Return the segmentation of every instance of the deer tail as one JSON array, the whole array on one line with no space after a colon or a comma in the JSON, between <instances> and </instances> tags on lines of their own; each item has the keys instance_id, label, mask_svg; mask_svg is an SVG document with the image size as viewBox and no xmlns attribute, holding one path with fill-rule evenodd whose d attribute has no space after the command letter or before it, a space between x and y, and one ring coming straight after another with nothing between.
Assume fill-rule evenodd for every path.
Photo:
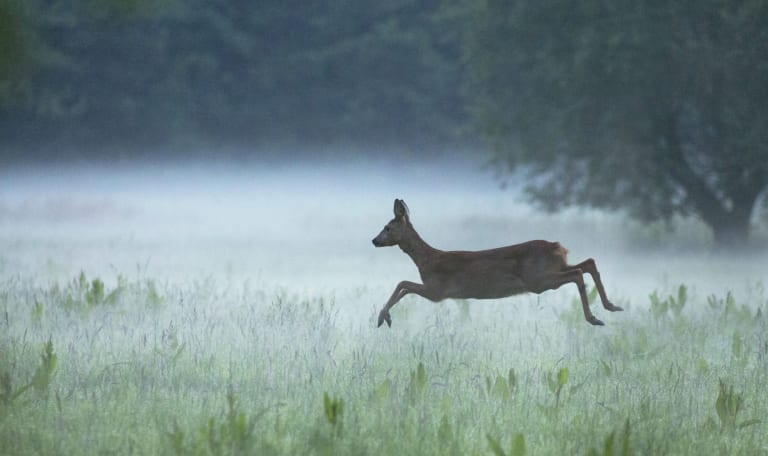
<instances>
[{"instance_id":1,"label":"deer tail","mask_svg":"<svg viewBox=\"0 0 768 456\"><path fill-rule=\"evenodd\" d=\"M568 250L558 242L554 242L556 243L553 243L554 251L558 256L563 256L561 257L566 258L568 254Z\"/></svg>"}]
</instances>

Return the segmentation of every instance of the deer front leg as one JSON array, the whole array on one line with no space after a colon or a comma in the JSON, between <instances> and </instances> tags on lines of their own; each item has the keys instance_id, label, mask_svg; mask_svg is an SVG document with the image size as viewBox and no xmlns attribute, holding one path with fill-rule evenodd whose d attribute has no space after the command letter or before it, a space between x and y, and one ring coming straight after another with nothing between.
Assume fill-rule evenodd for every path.
<instances>
[{"instance_id":1,"label":"deer front leg","mask_svg":"<svg viewBox=\"0 0 768 456\"><path fill-rule=\"evenodd\" d=\"M380 312L378 319L378 328L386 321L388 327L391 327L391 317L389 311L397 302L409 293L413 293L434 301L438 300L424 285L408 281L401 281L396 287L390 298Z\"/></svg>"}]
</instances>

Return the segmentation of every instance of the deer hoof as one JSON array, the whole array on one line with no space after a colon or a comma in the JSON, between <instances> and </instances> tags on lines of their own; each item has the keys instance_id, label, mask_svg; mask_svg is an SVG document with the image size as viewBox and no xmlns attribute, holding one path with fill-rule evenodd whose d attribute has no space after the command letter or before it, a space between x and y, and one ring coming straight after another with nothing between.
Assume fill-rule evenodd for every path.
<instances>
[{"instance_id":1,"label":"deer hoof","mask_svg":"<svg viewBox=\"0 0 768 456\"><path fill-rule=\"evenodd\" d=\"M388 327L391 327L391 318L389 313L387 312L383 312L383 311L379 314L378 323L378 327L381 327L384 322L386 321Z\"/></svg>"},{"instance_id":2,"label":"deer hoof","mask_svg":"<svg viewBox=\"0 0 768 456\"><path fill-rule=\"evenodd\" d=\"M613 312L618 311L622 311L624 310L622 307L611 304L609 305L611 306L606 309Z\"/></svg>"},{"instance_id":3,"label":"deer hoof","mask_svg":"<svg viewBox=\"0 0 768 456\"><path fill-rule=\"evenodd\" d=\"M600 320L593 316L589 316L591 317L587 317L587 321L591 324L597 326L604 326L604 323Z\"/></svg>"}]
</instances>

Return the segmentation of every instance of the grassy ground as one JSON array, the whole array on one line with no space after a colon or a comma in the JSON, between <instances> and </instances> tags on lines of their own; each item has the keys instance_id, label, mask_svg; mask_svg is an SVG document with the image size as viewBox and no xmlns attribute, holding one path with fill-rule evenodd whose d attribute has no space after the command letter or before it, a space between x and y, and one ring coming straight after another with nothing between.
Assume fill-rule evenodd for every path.
<instances>
[{"instance_id":1,"label":"grassy ground","mask_svg":"<svg viewBox=\"0 0 768 456\"><path fill-rule=\"evenodd\" d=\"M368 174L331 168L221 171L212 166L190 171L148 168L121 173L56 170L5 175L0 180L0 454L505 454L509 455L664 454L768 454L768 397L764 390L768 368L768 297L764 255L728 256L705 252L707 231L694 222L678 225L678 232L638 227L618 218L588 212L541 216L515 203L485 176L468 178L465 171L395 168ZM393 328L375 328L377 314L399 279L417 280L415 268L398 249L374 249L369 242L389 219L394 196L407 199L416 229L436 247L462 249L487 248L534 238L562 241L575 261L595 257L611 298L626 311L608 314L596 303L592 309L607 326L598 328L585 323L574 287L500 300L432 303L410 295L392 310Z\"/></svg>"},{"instance_id":2,"label":"grassy ground","mask_svg":"<svg viewBox=\"0 0 768 456\"><path fill-rule=\"evenodd\" d=\"M393 329L375 329L374 322L374 289L309 297L282 290L235 289L212 282L158 285L150 277L120 278L113 287L83 274L66 283L39 286L14 278L0 287L2 399L0 403L0 451L5 454L586 454L755 454L768 453L766 377L768 366L768 301L761 285L734 296L690 296L686 286L655 292L642 309L632 305L622 314L603 315L608 326L599 329L584 323L577 301L560 303L563 310L552 316L534 297L484 303L454 302L423 308L411 297L393 312Z\"/></svg>"}]
</instances>

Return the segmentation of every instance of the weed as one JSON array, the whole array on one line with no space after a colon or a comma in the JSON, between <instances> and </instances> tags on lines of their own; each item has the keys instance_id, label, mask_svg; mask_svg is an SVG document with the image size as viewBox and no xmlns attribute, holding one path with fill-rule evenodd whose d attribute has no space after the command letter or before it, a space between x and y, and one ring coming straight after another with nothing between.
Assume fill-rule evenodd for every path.
<instances>
[{"instance_id":1,"label":"weed","mask_svg":"<svg viewBox=\"0 0 768 456\"><path fill-rule=\"evenodd\" d=\"M602 449L591 448L587 454L590 456L630 456L632 453L630 445L630 433L631 429L629 420L628 418L625 422L624 428L618 436L619 442L616 441L617 437L615 429L606 436Z\"/></svg>"},{"instance_id":2,"label":"weed","mask_svg":"<svg viewBox=\"0 0 768 456\"><path fill-rule=\"evenodd\" d=\"M568 381L569 375L569 371L567 367L562 367L554 376L552 372L548 372L546 377L547 385L550 391L554 396L554 408L557 409L560 405L560 399L562 390Z\"/></svg>"},{"instance_id":3,"label":"weed","mask_svg":"<svg viewBox=\"0 0 768 456\"><path fill-rule=\"evenodd\" d=\"M761 313L761 309L759 306L754 316L749 306L744 305L738 306L732 293L729 290L724 298L719 298L714 295L710 295L707 300L710 311L716 314L718 320L722 323L730 321L743 325L750 326L760 319Z\"/></svg>"},{"instance_id":4,"label":"weed","mask_svg":"<svg viewBox=\"0 0 768 456\"><path fill-rule=\"evenodd\" d=\"M15 397L13 389L13 385L11 373L9 371L3 370L0 374L0 403L4 408L9 405Z\"/></svg>"},{"instance_id":5,"label":"weed","mask_svg":"<svg viewBox=\"0 0 768 456\"><path fill-rule=\"evenodd\" d=\"M331 425L331 438L341 438L342 434L343 399L330 397L326 391L323 397L324 411L327 422Z\"/></svg>"},{"instance_id":6,"label":"weed","mask_svg":"<svg viewBox=\"0 0 768 456\"><path fill-rule=\"evenodd\" d=\"M758 419L766 414L768 403L758 394L766 365L765 319L755 319L756 303L748 302L752 322L742 321L745 305L731 294L712 299L714 310L690 292L656 293L668 309L656 320L649 312L602 331L584 324L580 308L572 329L555 319L499 318L511 314L505 303L488 304L492 310L474 315L470 324L429 327L423 331L406 325L395 333L375 333L358 312L361 296L338 299L345 294L311 297L289 288L279 303L274 302L275 293L258 289L239 294L229 283L173 288L153 279L105 281L103 289L89 277L73 276L56 292L18 281L0 289L0 454L122 453L210 455L215 454L443 454L611 454L673 454L758 454L768 443ZM180 299L167 299L161 309L149 309L148 295L167 291ZM37 301L45 307L40 322L31 324L30 310ZM265 399L276 406L274 414L247 406ZM221 388L234 381L241 385L237 396ZM122 290L112 309L107 296L116 289ZM730 377L719 390L717 376L726 371ZM78 302L73 309L63 306L68 297ZM623 421L631 413L631 436ZM579 344L584 350L569 350L568 344ZM605 429L586 440L593 429Z\"/></svg>"},{"instance_id":7,"label":"weed","mask_svg":"<svg viewBox=\"0 0 768 456\"><path fill-rule=\"evenodd\" d=\"M388 378L387 378L377 386L375 390L375 396L379 401L383 401L389 397L392 381Z\"/></svg>"},{"instance_id":8,"label":"weed","mask_svg":"<svg viewBox=\"0 0 768 456\"><path fill-rule=\"evenodd\" d=\"M441 419L440 424L437 430L437 438L440 451L441 454L453 455L457 456L463 454L460 448L452 427L449 417L444 414Z\"/></svg>"},{"instance_id":9,"label":"weed","mask_svg":"<svg viewBox=\"0 0 768 456\"><path fill-rule=\"evenodd\" d=\"M606 378L611 378L614 372L614 368L608 363L605 361L601 359L600 361L599 359L599 370L603 375Z\"/></svg>"},{"instance_id":10,"label":"weed","mask_svg":"<svg viewBox=\"0 0 768 456\"><path fill-rule=\"evenodd\" d=\"M89 281L86 276L85 272L81 271L78 277L70 283L65 290L60 290L56 285L50 292L55 296L62 295L63 307L68 311L73 311L86 313L100 306L107 305L115 305L120 295L124 290L123 284L118 280L118 287L112 290L107 293L104 282L99 278L95 278Z\"/></svg>"},{"instance_id":11,"label":"weed","mask_svg":"<svg viewBox=\"0 0 768 456\"><path fill-rule=\"evenodd\" d=\"M30 312L30 318L33 322L37 324L41 323L43 317L44 309L44 304L36 299Z\"/></svg>"},{"instance_id":12,"label":"weed","mask_svg":"<svg viewBox=\"0 0 768 456\"><path fill-rule=\"evenodd\" d=\"M54 352L53 344L50 338L45 345L41 357L41 363L36 370L31 383L40 396L47 397L50 385L56 373L57 365L57 356Z\"/></svg>"},{"instance_id":13,"label":"weed","mask_svg":"<svg viewBox=\"0 0 768 456\"><path fill-rule=\"evenodd\" d=\"M486 376L486 389L488 396L494 396L500 398L505 401L511 398L517 386L517 376L514 369L510 369L506 378L501 375L497 375L495 380L492 380L491 376Z\"/></svg>"},{"instance_id":14,"label":"weed","mask_svg":"<svg viewBox=\"0 0 768 456\"><path fill-rule=\"evenodd\" d=\"M650 305L649 309L654 320L658 322L667 318L670 312L675 319L680 317L685 306L688 300L688 287L682 284L678 287L676 295L670 295L664 299L660 298L656 290L653 291L649 297L650 301Z\"/></svg>"},{"instance_id":15,"label":"weed","mask_svg":"<svg viewBox=\"0 0 768 456\"><path fill-rule=\"evenodd\" d=\"M512 439L509 452L505 452L498 440L494 439L490 434L486 434L486 438L488 442L490 450L497 456L525 456L527 453L527 449L524 435L521 433L517 433Z\"/></svg>"},{"instance_id":16,"label":"weed","mask_svg":"<svg viewBox=\"0 0 768 456\"><path fill-rule=\"evenodd\" d=\"M157 308L163 305L166 299L158 292L156 283L152 280L147 280L145 284L145 291L144 293L146 306L150 308Z\"/></svg>"},{"instance_id":17,"label":"weed","mask_svg":"<svg viewBox=\"0 0 768 456\"><path fill-rule=\"evenodd\" d=\"M254 426L269 409L264 409L251 418L240 410L234 393L230 384L227 395L227 411L222 423L218 424L216 417L211 417L191 435L191 442L187 440L188 434L175 422L172 431L165 433L173 452L178 455L197 454L228 455L239 455L273 453L274 449L268 443L258 441Z\"/></svg>"},{"instance_id":18,"label":"weed","mask_svg":"<svg viewBox=\"0 0 768 456\"><path fill-rule=\"evenodd\" d=\"M732 357L737 366L742 369L745 367L748 361L748 348L744 342L742 334L739 330L735 330L733 334L732 341L731 345Z\"/></svg>"},{"instance_id":19,"label":"weed","mask_svg":"<svg viewBox=\"0 0 768 456\"><path fill-rule=\"evenodd\" d=\"M738 417L744 403L743 394L735 393L732 386L727 386L721 379L719 382L719 393L715 405L716 412L720 422L720 427L721 431L732 431L760 423L760 419L751 419L739 422Z\"/></svg>"},{"instance_id":20,"label":"weed","mask_svg":"<svg viewBox=\"0 0 768 456\"><path fill-rule=\"evenodd\" d=\"M7 371L0 372L0 402L5 406L9 405L20 396L29 389L32 388L38 393L38 396L47 399L50 386L57 372L57 356L54 351L52 340L50 338L43 348L40 363L36 369L31 381L18 389L14 390L11 373Z\"/></svg>"},{"instance_id":21,"label":"weed","mask_svg":"<svg viewBox=\"0 0 768 456\"><path fill-rule=\"evenodd\" d=\"M186 348L186 343L180 343L177 330L172 321L167 328L163 329L161 338L162 342L162 348L156 348L156 353L161 356L162 356L168 361L170 366L175 366L179 359L180 359Z\"/></svg>"},{"instance_id":22,"label":"weed","mask_svg":"<svg viewBox=\"0 0 768 456\"><path fill-rule=\"evenodd\" d=\"M419 362L416 370L411 370L410 375L410 380L408 389L411 400L414 401L421 397L425 394L427 385L427 374L423 362Z\"/></svg>"}]
</instances>

